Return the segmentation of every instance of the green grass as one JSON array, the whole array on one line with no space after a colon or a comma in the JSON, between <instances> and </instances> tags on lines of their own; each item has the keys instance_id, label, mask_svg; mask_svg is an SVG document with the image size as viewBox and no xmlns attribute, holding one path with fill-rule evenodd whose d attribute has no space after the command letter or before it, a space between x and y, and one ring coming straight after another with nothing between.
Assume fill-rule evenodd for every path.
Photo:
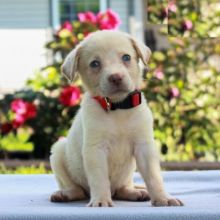
<instances>
[{"instance_id":1,"label":"green grass","mask_svg":"<svg viewBox=\"0 0 220 220\"><path fill-rule=\"evenodd\" d=\"M51 170L47 170L44 165L45 164L40 164L39 166L35 166L33 165L28 167L26 166L21 166L14 168L16 169L8 168L3 164L0 164L0 174L48 174L52 173Z\"/></svg>"}]
</instances>

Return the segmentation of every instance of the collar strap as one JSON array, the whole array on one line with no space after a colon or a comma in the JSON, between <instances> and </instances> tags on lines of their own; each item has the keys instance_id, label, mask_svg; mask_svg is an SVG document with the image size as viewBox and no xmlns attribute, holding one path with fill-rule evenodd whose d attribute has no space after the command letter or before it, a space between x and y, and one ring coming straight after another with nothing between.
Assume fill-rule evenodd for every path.
<instances>
[{"instance_id":1,"label":"collar strap","mask_svg":"<svg viewBox=\"0 0 220 220\"><path fill-rule=\"evenodd\" d=\"M122 109L129 109L137 106L141 104L141 92L137 90L135 90L126 97L123 101L114 103L108 98L106 97L97 96L93 97L100 105L103 109L107 112L111 110Z\"/></svg>"}]
</instances>

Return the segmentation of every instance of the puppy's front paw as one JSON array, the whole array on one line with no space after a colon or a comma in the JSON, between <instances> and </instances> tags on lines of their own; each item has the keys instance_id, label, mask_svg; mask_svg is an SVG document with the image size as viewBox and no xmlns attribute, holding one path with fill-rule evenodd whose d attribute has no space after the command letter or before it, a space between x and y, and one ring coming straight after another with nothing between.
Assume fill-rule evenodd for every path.
<instances>
[{"instance_id":1,"label":"puppy's front paw","mask_svg":"<svg viewBox=\"0 0 220 220\"><path fill-rule=\"evenodd\" d=\"M101 198L99 199L93 198L92 197L90 201L87 205L87 207L114 207L114 206L113 202L111 198Z\"/></svg>"},{"instance_id":2,"label":"puppy's front paw","mask_svg":"<svg viewBox=\"0 0 220 220\"><path fill-rule=\"evenodd\" d=\"M154 206L158 206L156 207L161 206L182 206L184 205L183 202L178 199L174 198L170 197L172 198L161 198L153 200L152 201L152 205Z\"/></svg>"}]
</instances>

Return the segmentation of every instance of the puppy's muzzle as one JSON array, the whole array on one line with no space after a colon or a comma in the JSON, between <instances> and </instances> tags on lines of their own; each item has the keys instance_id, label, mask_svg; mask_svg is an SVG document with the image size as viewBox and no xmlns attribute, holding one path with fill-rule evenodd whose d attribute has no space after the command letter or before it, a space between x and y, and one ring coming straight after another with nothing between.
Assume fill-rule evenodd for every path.
<instances>
[{"instance_id":1,"label":"puppy's muzzle","mask_svg":"<svg viewBox=\"0 0 220 220\"><path fill-rule=\"evenodd\" d=\"M123 75L122 75L118 73L114 73L116 74L111 74L108 79L108 80L111 85L111 86L115 86L118 87L122 85Z\"/></svg>"}]
</instances>

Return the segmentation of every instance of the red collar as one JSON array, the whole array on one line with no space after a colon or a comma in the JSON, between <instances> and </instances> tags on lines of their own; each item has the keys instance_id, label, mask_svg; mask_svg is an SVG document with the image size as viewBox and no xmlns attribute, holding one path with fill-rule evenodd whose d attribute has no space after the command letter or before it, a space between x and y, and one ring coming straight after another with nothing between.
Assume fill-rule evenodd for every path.
<instances>
[{"instance_id":1,"label":"red collar","mask_svg":"<svg viewBox=\"0 0 220 220\"><path fill-rule=\"evenodd\" d=\"M135 90L126 97L123 101L115 103L112 102L109 98L105 97L97 96L93 97L100 105L103 109L107 112L111 110L122 109L129 109L137 106L141 104L141 92L139 90Z\"/></svg>"}]
</instances>

